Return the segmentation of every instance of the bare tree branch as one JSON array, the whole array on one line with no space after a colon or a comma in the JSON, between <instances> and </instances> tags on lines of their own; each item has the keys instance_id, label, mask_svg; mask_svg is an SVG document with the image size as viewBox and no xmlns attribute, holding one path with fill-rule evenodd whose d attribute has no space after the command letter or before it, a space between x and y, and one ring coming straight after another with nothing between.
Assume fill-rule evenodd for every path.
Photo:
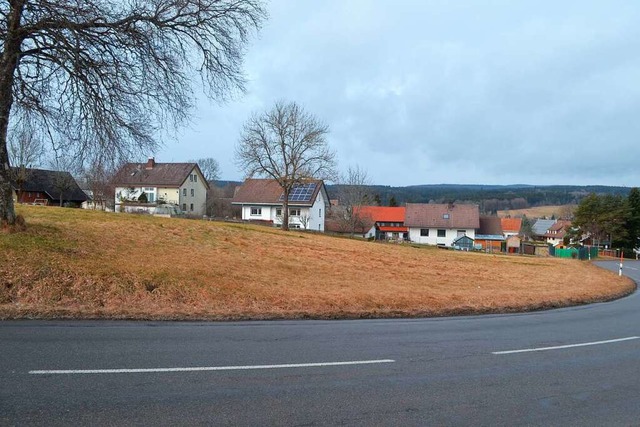
<instances>
[{"instance_id":1,"label":"bare tree branch","mask_svg":"<svg viewBox=\"0 0 640 427\"><path fill-rule=\"evenodd\" d=\"M28 112L37 128L41 128L58 150L76 153L80 162L116 163L154 151L158 146L157 136L182 125L188 120L194 97L192 82L197 76L208 97L220 101L243 91L245 81L241 71L244 48L254 30L258 29L267 15L260 0L11 0L0 5L0 32L3 42L0 58L0 219L11 222L14 215L7 179L10 162L7 156L7 133L14 112Z\"/></svg>"}]
</instances>

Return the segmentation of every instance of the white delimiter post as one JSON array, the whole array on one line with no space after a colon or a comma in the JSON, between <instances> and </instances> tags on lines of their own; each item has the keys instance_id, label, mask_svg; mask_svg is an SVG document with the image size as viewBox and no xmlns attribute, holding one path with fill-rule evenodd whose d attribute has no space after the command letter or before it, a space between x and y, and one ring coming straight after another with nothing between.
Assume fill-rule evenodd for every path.
<instances>
[{"instance_id":1,"label":"white delimiter post","mask_svg":"<svg viewBox=\"0 0 640 427\"><path fill-rule=\"evenodd\" d=\"M625 253L621 252L621 255L619 267L619 276L622 276L623 262L623 254Z\"/></svg>"}]
</instances>

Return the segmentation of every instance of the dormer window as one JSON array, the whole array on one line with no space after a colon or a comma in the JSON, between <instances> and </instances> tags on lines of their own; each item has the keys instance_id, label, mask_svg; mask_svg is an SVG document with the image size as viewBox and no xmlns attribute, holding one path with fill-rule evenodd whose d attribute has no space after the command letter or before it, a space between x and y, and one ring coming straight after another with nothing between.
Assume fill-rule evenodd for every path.
<instances>
[{"instance_id":1,"label":"dormer window","mask_svg":"<svg viewBox=\"0 0 640 427\"><path fill-rule=\"evenodd\" d=\"M444 213L446 214L443 214L443 219L450 219L450 215L448 213Z\"/></svg>"}]
</instances>

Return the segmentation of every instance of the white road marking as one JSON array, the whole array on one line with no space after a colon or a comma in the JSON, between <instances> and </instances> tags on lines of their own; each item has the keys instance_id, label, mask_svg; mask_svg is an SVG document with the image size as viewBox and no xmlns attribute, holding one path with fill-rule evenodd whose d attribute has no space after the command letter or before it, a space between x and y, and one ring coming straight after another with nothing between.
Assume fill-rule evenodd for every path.
<instances>
[{"instance_id":1,"label":"white road marking","mask_svg":"<svg viewBox=\"0 0 640 427\"><path fill-rule=\"evenodd\" d=\"M629 337L609 340L592 342L573 344L557 346L524 349L492 352L492 354L497 355L531 352L563 349L588 346L607 344L639 339L640 337L636 336Z\"/></svg>"},{"instance_id":2,"label":"white road marking","mask_svg":"<svg viewBox=\"0 0 640 427\"><path fill-rule=\"evenodd\" d=\"M295 364L263 365L233 366L203 367L185 367L163 368L103 369L75 370L35 370L29 371L29 374L37 375L54 374L108 374L131 373L154 373L177 372L214 371L247 370L270 369L296 368L317 367L323 367L372 364L387 363L394 363L396 360L388 359L383 359L379 360L346 361L340 362L305 363Z\"/></svg>"}]
</instances>

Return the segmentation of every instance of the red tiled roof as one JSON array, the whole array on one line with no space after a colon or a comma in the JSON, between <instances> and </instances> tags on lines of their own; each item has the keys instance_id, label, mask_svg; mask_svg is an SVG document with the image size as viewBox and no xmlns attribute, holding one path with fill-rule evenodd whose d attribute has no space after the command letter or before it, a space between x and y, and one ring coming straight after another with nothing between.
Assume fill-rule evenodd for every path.
<instances>
[{"instance_id":1,"label":"red tiled roof","mask_svg":"<svg viewBox=\"0 0 640 427\"><path fill-rule=\"evenodd\" d=\"M479 222L479 210L478 205L470 204L418 204L408 203L406 207L405 225L409 227L432 228L457 228L478 229L480 225Z\"/></svg>"},{"instance_id":2,"label":"red tiled roof","mask_svg":"<svg viewBox=\"0 0 640 427\"><path fill-rule=\"evenodd\" d=\"M510 232L511 233L519 233L521 228L522 223L522 219L520 218L501 218L501 223L503 231L506 233Z\"/></svg>"},{"instance_id":3,"label":"red tiled roof","mask_svg":"<svg viewBox=\"0 0 640 427\"><path fill-rule=\"evenodd\" d=\"M356 213L363 217L369 217L376 222L399 222L404 223L405 219L405 207L394 207L372 206L361 206L354 209Z\"/></svg>"}]
</instances>

